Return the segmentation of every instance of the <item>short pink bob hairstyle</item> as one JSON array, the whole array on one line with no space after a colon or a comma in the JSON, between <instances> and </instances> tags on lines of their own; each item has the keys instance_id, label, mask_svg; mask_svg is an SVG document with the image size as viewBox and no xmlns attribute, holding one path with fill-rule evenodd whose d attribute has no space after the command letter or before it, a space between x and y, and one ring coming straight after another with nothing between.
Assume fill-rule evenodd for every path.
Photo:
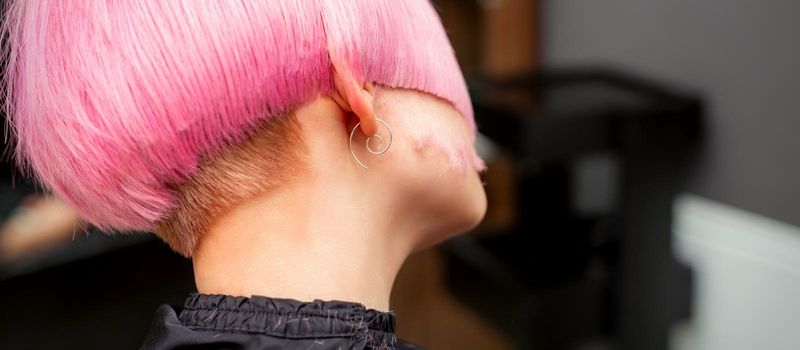
<instances>
[{"instance_id":1,"label":"short pink bob hairstyle","mask_svg":"<svg viewBox=\"0 0 800 350\"><path fill-rule=\"evenodd\" d=\"M466 86L443 27L429 0L145 0L86 0L74 1L16 0L6 5L3 32L7 36L5 82L6 111L16 140L16 158L41 183L74 206L85 219L104 230L150 230L176 208L176 195L172 186L196 174L201 157L242 139L246 132L313 99L333 92L333 60L349 65L360 80L387 87L415 89L449 101L466 118L474 133L475 127Z\"/></svg>"}]
</instances>

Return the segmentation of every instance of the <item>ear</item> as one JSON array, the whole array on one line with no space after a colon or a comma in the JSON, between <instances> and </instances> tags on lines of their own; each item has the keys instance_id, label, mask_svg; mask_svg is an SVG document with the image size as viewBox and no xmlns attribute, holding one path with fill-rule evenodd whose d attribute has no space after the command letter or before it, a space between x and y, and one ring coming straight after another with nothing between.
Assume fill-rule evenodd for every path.
<instances>
[{"instance_id":1,"label":"ear","mask_svg":"<svg viewBox=\"0 0 800 350\"><path fill-rule=\"evenodd\" d=\"M346 65L334 63L334 74L335 92L333 98L344 110L351 112L359 119L361 129L364 134L369 136L374 135L377 131L377 126L376 115L374 107L374 89L371 83L364 84L356 79L354 74Z\"/></svg>"}]
</instances>

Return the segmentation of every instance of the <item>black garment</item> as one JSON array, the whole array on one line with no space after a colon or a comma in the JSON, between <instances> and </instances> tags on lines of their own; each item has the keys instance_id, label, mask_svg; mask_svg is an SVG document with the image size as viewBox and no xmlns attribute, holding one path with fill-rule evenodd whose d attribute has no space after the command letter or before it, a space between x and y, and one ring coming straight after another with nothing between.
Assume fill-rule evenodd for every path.
<instances>
[{"instance_id":1,"label":"black garment","mask_svg":"<svg viewBox=\"0 0 800 350\"><path fill-rule=\"evenodd\" d=\"M220 295L192 294L187 298L183 310L162 304L158 309L149 334L142 349L153 350L178 349L331 349L420 349L395 338L395 317L393 313L367 309L363 305L349 302L317 300L310 302L254 296L249 298Z\"/></svg>"}]
</instances>

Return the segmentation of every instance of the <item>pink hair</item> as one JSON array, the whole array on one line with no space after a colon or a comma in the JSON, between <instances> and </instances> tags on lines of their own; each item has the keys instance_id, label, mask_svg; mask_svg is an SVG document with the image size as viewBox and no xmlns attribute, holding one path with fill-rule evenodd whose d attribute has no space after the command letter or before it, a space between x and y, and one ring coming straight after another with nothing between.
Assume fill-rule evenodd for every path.
<instances>
[{"instance_id":1,"label":"pink hair","mask_svg":"<svg viewBox=\"0 0 800 350\"><path fill-rule=\"evenodd\" d=\"M247 131L316 97L332 92L332 59L349 64L359 79L384 86L419 90L450 101L476 131L464 80L440 21L428 0L314 0L236 1L167 0L127 1L90 0L74 1L17 1L8 4L3 31L8 37L7 66L5 74L6 110L17 141L16 151L20 164L30 169L39 181L73 205L86 219L102 229L149 229L175 209L176 199L173 187L196 173L201 157L241 140Z\"/></svg>"}]
</instances>

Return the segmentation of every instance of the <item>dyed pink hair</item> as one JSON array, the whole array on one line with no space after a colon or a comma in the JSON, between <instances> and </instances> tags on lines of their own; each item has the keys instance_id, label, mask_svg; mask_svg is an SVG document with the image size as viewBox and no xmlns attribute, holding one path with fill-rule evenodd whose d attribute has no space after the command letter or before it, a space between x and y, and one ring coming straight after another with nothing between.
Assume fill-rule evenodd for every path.
<instances>
[{"instance_id":1,"label":"dyed pink hair","mask_svg":"<svg viewBox=\"0 0 800 350\"><path fill-rule=\"evenodd\" d=\"M358 79L384 86L419 90L451 102L467 120L474 133L475 127L466 86L443 28L429 0L320 0L226 1L172 0L122 1L98 0L65 1L15 1L7 6L3 33L9 36L5 77L6 108L17 143L17 158L43 184L74 206L84 218L102 229L127 229L150 230L176 208L176 196L171 187L196 174L201 157L241 140L249 130L316 97L333 92L332 59L350 65Z\"/></svg>"}]
</instances>

